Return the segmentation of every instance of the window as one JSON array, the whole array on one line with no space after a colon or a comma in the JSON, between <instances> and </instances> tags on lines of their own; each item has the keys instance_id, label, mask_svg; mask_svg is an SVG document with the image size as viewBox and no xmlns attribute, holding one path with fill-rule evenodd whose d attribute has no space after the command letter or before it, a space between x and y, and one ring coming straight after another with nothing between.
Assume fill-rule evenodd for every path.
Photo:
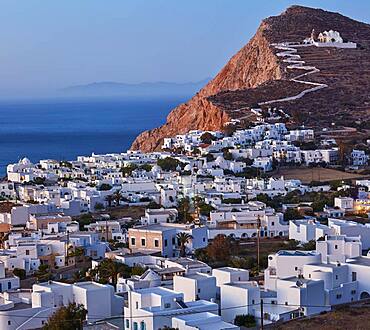
<instances>
[{"instance_id":1,"label":"window","mask_svg":"<svg viewBox=\"0 0 370 330\"><path fill-rule=\"evenodd\" d=\"M271 225L272 226L274 226L274 222L272 220Z\"/></svg>"},{"instance_id":2,"label":"window","mask_svg":"<svg viewBox=\"0 0 370 330\"><path fill-rule=\"evenodd\" d=\"M164 306L164 308L170 308L171 306L171 304L169 303L165 303Z\"/></svg>"},{"instance_id":3,"label":"window","mask_svg":"<svg viewBox=\"0 0 370 330\"><path fill-rule=\"evenodd\" d=\"M146 330L146 325L144 321L141 321L140 326L140 330Z\"/></svg>"},{"instance_id":4,"label":"window","mask_svg":"<svg viewBox=\"0 0 370 330\"><path fill-rule=\"evenodd\" d=\"M309 278L311 278L311 274L309 274Z\"/></svg>"},{"instance_id":5,"label":"window","mask_svg":"<svg viewBox=\"0 0 370 330\"><path fill-rule=\"evenodd\" d=\"M201 289L199 287L197 291L199 294L201 291Z\"/></svg>"},{"instance_id":6,"label":"window","mask_svg":"<svg viewBox=\"0 0 370 330\"><path fill-rule=\"evenodd\" d=\"M356 290L351 290L351 294L353 295L356 294Z\"/></svg>"},{"instance_id":7,"label":"window","mask_svg":"<svg viewBox=\"0 0 370 330\"><path fill-rule=\"evenodd\" d=\"M168 243L166 238L164 241L164 246L167 247Z\"/></svg>"},{"instance_id":8,"label":"window","mask_svg":"<svg viewBox=\"0 0 370 330\"><path fill-rule=\"evenodd\" d=\"M203 236L203 242L207 241L206 240L205 236L204 238Z\"/></svg>"},{"instance_id":9,"label":"window","mask_svg":"<svg viewBox=\"0 0 370 330\"><path fill-rule=\"evenodd\" d=\"M176 243L175 237L172 237L172 245L175 245Z\"/></svg>"},{"instance_id":10,"label":"window","mask_svg":"<svg viewBox=\"0 0 370 330\"><path fill-rule=\"evenodd\" d=\"M141 246L145 246L146 245L146 241L145 238L142 238L141 241Z\"/></svg>"},{"instance_id":11,"label":"window","mask_svg":"<svg viewBox=\"0 0 370 330\"><path fill-rule=\"evenodd\" d=\"M341 299L342 295L343 294L337 294L336 297L337 299Z\"/></svg>"},{"instance_id":12,"label":"window","mask_svg":"<svg viewBox=\"0 0 370 330\"><path fill-rule=\"evenodd\" d=\"M295 267L295 271L299 270L298 269L298 267Z\"/></svg>"},{"instance_id":13,"label":"window","mask_svg":"<svg viewBox=\"0 0 370 330\"><path fill-rule=\"evenodd\" d=\"M30 251L28 250L26 250L26 255L29 255L30 253Z\"/></svg>"},{"instance_id":14,"label":"window","mask_svg":"<svg viewBox=\"0 0 370 330\"><path fill-rule=\"evenodd\" d=\"M335 249L338 249L338 245L335 245Z\"/></svg>"},{"instance_id":15,"label":"window","mask_svg":"<svg viewBox=\"0 0 370 330\"><path fill-rule=\"evenodd\" d=\"M133 330L138 330L138 324L139 323L135 322L133 324Z\"/></svg>"},{"instance_id":16,"label":"window","mask_svg":"<svg viewBox=\"0 0 370 330\"><path fill-rule=\"evenodd\" d=\"M335 279L338 280L338 275L335 275Z\"/></svg>"},{"instance_id":17,"label":"window","mask_svg":"<svg viewBox=\"0 0 370 330\"><path fill-rule=\"evenodd\" d=\"M11 321L9 319L8 321L8 325L11 325Z\"/></svg>"},{"instance_id":18,"label":"window","mask_svg":"<svg viewBox=\"0 0 370 330\"><path fill-rule=\"evenodd\" d=\"M154 239L154 245L155 247L159 247L159 240L158 239Z\"/></svg>"},{"instance_id":19,"label":"window","mask_svg":"<svg viewBox=\"0 0 370 330\"><path fill-rule=\"evenodd\" d=\"M256 304L255 303L255 300L252 300L252 305Z\"/></svg>"},{"instance_id":20,"label":"window","mask_svg":"<svg viewBox=\"0 0 370 330\"><path fill-rule=\"evenodd\" d=\"M139 307L139 306L138 302L135 302L135 306L137 310Z\"/></svg>"},{"instance_id":21,"label":"window","mask_svg":"<svg viewBox=\"0 0 370 330\"><path fill-rule=\"evenodd\" d=\"M127 319L125 320L126 326L126 328L129 328L129 319Z\"/></svg>"},{"instance_id":22,"label":"window","mask_svg":"<svg viewBox=\"0 0 370 330\"><path fill-rule=\"evenodd\" d=\"M356 272L352 272L352 281L356 281L357 279L357 273Z\"/></svg>"},{"instance_id":23,"label":"window","mask_svg":"<svg viewBox=\"0 0 370 330\"><path fill-rule=\"evenodd\" d=\"M11 289L11 282L8 282L8 290Z\"/></svg>"},{"instance_id":24,"label":"window","mask_svg":"<svg viewBox=\"0 0 370 330\"><path fill-rule=\"evenodd\" d=\"M136 240L133 236L131 239L131 245L135 245L136 244Z\"/></svg>"}]
</instances>

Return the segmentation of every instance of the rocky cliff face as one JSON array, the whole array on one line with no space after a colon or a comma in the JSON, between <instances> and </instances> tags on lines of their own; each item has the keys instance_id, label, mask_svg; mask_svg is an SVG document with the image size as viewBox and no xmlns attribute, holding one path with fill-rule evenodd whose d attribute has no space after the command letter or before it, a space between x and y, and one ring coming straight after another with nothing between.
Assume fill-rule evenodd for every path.
<instances>
[{"instance_id":1,"label":"rocky cliff face","mask_svg":"<svg viewBox=\"0 0 370 330\"><path fill-rule=\"evenodd\" d=\"M141 150L145 152L159 149L164 137L170 137L193 129L214 130L221 130L226 123L232 119L245 118L250 114L250 107L261 102L269 101L268 97L282 98L291 96L302 91L303 86L291 81L294 71L289 69L286 63L279 57L273 43L290 42L300 42L311 34L312 29L318 32L331 29L339 31L344 39L358 43L359 47L354 50L334 49L311 47L298 52L309 65L314 65L321 70L309 79L319 83L328 84L329 88L305 96L298 100L279 103L279 107L284 107L288 113L293 111L298 107L307 115L318 109L325 114L334 112L326 110L334 106L346 108L344 115L348 114L348 109L361 108L365 115L369 114L368 104L370 97L368 92L370 79L362 77L361 73L370 71L370 29L369 25L355 21L336 13L332 13L321 10L297 6L292 6L280 15L264 19L253 38L235 55L230 60L217 76L187 102L172 110L163 126L143 133L135 140L131 148ZM359 80L361 83L358 93L359 100L354 101L354 85L360 85ZM314 106L309 105L312 98Z\"/></svg>"},{"instance_id":2,"label":"rocky cliff face","mask_svg":"<svg viewBox=\"0 0 370 330\"><path fill-rule=\"evenodd\" d=\"M230 116L224 111L210 102L208 97L224 91L241 89L254 87L270 79L279 79L281 76L281 69L277 59L269 45L268 41L264 36L265 25L262 23L254 37L235 55L231 59L215 78L212 80L191 99L186 103L182 104L177 107L168 115L166 123L161 127L148 131L143 132L134 142L131 149L139 149L145 152L159 149L164 137L169 137L186 132L193 129L215 130L219 130L230 120Z\"/></svg>"}]
</instances>

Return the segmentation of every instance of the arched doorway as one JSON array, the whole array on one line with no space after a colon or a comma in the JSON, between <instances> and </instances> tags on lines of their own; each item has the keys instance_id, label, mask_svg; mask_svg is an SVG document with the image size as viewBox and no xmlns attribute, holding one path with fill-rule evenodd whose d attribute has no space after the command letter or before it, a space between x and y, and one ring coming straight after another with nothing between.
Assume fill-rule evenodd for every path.
<instances>
[{"instance_id":1,"label":"arched doorway","mask_svg":"<svg viewBox=\"0 0 370 330\"><path fill-rule=\"evenodd\" d=\"M370 298L370 294L367 292L365 291L360 294L360 298L361 300L364 299L369 299Z\"/></svg>"}]
</instances>

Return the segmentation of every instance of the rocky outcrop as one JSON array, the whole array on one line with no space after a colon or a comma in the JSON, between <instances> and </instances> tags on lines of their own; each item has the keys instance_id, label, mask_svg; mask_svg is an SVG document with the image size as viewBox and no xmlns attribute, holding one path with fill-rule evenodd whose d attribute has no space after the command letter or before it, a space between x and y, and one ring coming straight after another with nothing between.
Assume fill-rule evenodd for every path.
<instances>
[{"instance_id":1,"label":"rocky outcrop","mask_svg":"<svg viewBox=\"0 0 370 330\"><path fill-rule=\"evenodd\" d=\"M271 79L280 79L282 73L278 60L274 54L273 49L269 46L269 42L264 36L265 24L262 23L256 34L245 47L244 47L235 55L230 60L214 79L212 80L191 99L186 103L182 104L176 108L168 115L166 123L161 127L148 131L143 132L134 142L131 149L139 149L145 152L158 149L164 137L168 137L186 132L193 129L215 130L219 130L223 128L224 124L230 120L228 113L209 101L208 97L219 93L223 91L230 91L254 87L262 83Z\"/></svg>"},{"instance_id":2,"label":"rocky outcrop","mask_svg":"<svg viewBox=\"0 0 370 330\"><path fill-rule=\"evenodd\" d=\"M153 130L142 133L134 142L131 148L146 151L159 149L163 138L186 132L193 129L219 130L231 119L245 118L253 105L267 101L269 97L282 99L286 98L287 102L280 102L278 107L282 107L289 113L300 111L299 117L307 123L316 124L360 118L366 119L370 114L370 96L368 92L370 88L370 26L338 14L316 9L298 6L292 6L280 15L263 20L256 33L246 46L234 55L218 75L186 103L180 105L169 114L164 125ZM292 96L302 92L302 85L292 82L291 78L297 75L296 69L289 69L287 63L277 56L278 50L271 44L285 42L300 42L311 34L312 29L318 32L332 29L340 32L343 38L358 44L357 49L344 49L308 47L299 49L298 53L306 64L318 68L317 72L310 75L309 80L329 87L310 93L303 93L303 97L292 100Z\"/></svg>"}]
</instances>

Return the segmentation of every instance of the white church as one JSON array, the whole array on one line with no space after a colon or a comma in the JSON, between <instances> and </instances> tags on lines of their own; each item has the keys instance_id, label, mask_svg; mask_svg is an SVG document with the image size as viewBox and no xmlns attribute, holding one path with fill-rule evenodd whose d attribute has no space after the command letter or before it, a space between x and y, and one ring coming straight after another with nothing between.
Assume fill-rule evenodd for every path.
<instances>
[{"instance_id":1,"label":"white church","mask_svg":"<svg viewBox=\"0 0 370 330\"><path fill-rule=\"evenodd\" d=\"M322 32L320 33L319 34L317 38L315 38L315 30L313 29L310 37L303 40L303 44L308 45L313 45L319 47L325 47L348 48L356 48L358 44L351 42L345 42L338 31L331 30Z\"/></svg>"}]
</instances>

